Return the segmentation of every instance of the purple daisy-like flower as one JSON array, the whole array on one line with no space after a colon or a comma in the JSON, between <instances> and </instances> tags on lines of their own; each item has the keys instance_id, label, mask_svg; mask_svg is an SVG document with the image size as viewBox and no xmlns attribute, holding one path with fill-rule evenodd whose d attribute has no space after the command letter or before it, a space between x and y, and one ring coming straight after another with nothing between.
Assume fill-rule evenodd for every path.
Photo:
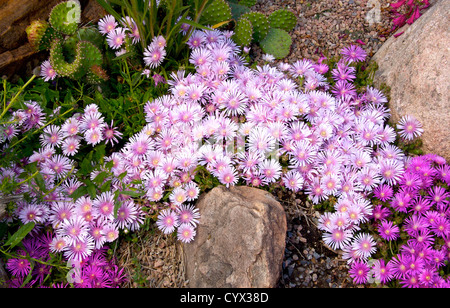
<instances>
[{"instance_id":1,"label":"purple daisy-like flower","mask_svg":"<svg viewBox=\"0 0 450 308\"><path fill-rule=\"evenodd\" d=\"M387 159L385 160L381 160L379 164L380 166L380 173L382 180L382 182L385 182L390 185L394 185L400 181L402 176L404 172L404 165L401 161L397 160L393 160Z\"/></svg>"},{"instance_id":2,"label":"purple daisy-like flower","mask_svg":"<svg viewBox=\"0 0 450 308\"><path fill-rule=\"evenodd\" d=\"M68 156L72 156L76 154L78 151L80 144L80 138L76 136L72 136L67 138L62 142L61 147L62 150L64 155Z\"/></svg>"},{"instance_id":3,"label":"purple daisy-like flower","mask_svg":"<svg viewBox=\"0 0 450 308\"><path fill-rule=\"evenodd\" d=\"M126 35L125 29L120 27L118 27L113 30L110 31L107 35L107 42L110 48L115 49L120 49L122 45L123 45L125 41Z\"/></svg>"},{"instance_id":4,"label":"purple daisy-like flower","mask_svg":"<svg viewBox=\"0 0 450 308\"><path fill-rule=\"evenodd\" d=\"M72 244L67 246L64 252L64 256L69 260L73 260L78 261L80 262L89 257L94 249L94 242L93 238L89 235L87 237L77 240L75 240Z\"/></svg>"},{"instance_id":5,"label":"purple daisy-like flower","mask_svg":"<svg viewBox=\"0 0 450 308\"><path fill-rule=\"evenodd\" d=\"M399 131L400 136L405 140L409 141L421 136L424 131L422 127L422 125L417 119L412 116L408 115L402 117L399 121L397 125L397 128Z\"/></svg>"},{"instance_id":6,"label":"purple daisy-like flower","mask_svg":"<svg viewBox=\"0 0 450 308\"><path fill-rule=\"evenodd\" d=\"M178 227L177 234L177 238L181 241L185 243L187 243L191 242L194 238L196 234L196 231L194 227L190 224L182 224Z\"/></svg>"},{"instance_id":7,"label":"purple daisy-like flower","mask_svg":"<svg viewBox=\"0 0 450 308\"><path fill-rule=\"evenodd\" d=\"M198 224L200 216L199 211L198 209L191 205L187 205L183 204L178 207L176 211L179 214L178 219L181 225L182 224L192 224L190 225L195 226Z\"/></svg>"},{"instance_id":8,"label":"purple daisy-like flower","mask_svg":"<svg viewBox=\"0 0 450 308\"><path fill-rule=\"evenodd\" d=\"M371 235L366 233L360 233L355 236L353 241L352 246L355 251L356 255L360 258L365 259L369 258L376 250L376 245L375 241Z\"/></svg>"},{"instance_id":9,"label":"purple daisy-like flower","mask_svg":"<svg viewBox=\"0 0 450 308\"><path fill-rule=\"evenodd\" d=\"M159 214L157 219L156 224L161 231L166 234L168 234L172 233L179 224L178 218L178 214L174 211L169 209L163 209Z\"/></svg>"},{"instance_id":10,"label":"purple daisy-like flower","mask_svg":"<svg viewBox=\"0 0 450 308\"><path fill-rule=\"evenodd\" d=\"M149 45L144 51L144 56L143 61L144 59L145 64L151 68L155 68L159 66L160 66L166 55L166 53L165 48L160 48L156 46Z\"/></svg>"},{"instance_id":11,"label":"purple daisy-like flower","mask_svg":"<svg viewBox=\"0 0 450 308\"><path fill-rule=\"evenodd\" d=\"M350 243L352 234L350 230L345 230L337 228L334 229L324 234L323 239L326 245L330 246L333 249L341 249L348 245Z\"/></svg>"},{"instance_id":12,"label":"purple daisy-like flower","mask_svg":"<svg viewBox=\"0 0 450 308\"><path fill-rule=\"evenodd\" d=\"M353 278L353 281L358 284L363 284L367 283L368 279L368 276L370 269L367 263L360 261L356 261L351 264L349 272L351 278Z\"/></svg>"},{"instance_id":13,"label":"purple daisy-like flower","mask_svg":"<svg viewBox=\"0 0 450 308\"><path fill-rule=\"evenodd\" d=\"M57 73L52 66L49 60L45 60L41 65L41 70L40 75L47 83L47 81L55 79L58 75Z\"/></svg>"},{"instance_id":14,"label":"purple daisy-like flower","mask_svg":"<svg viewBox=\"0 0 450 308\"><path fill-rule=\"evenodd\" d=\"M18 277L23 278L27 276L31 269L31 262L26 259L14 258L12 258L8 260L6 264L6 268L13 274L11 275ZM25 252L22 251L22 252L25 256Z\"/></svg>"},{"instance_id":15,"label":"purple daisy-like flower","mask_svg":"<svg viewBox=\"0 0 450 308\"><path fill-rule=\"evenodd\" d=\"M381 184L373 190L374 196L378 199L384 202L389 200L392 198L393 194L393 188L390 186L386 184Z\"/></svg>"},{"instance_id":16,"label":"purple daisy-like flower","mask_svg":"<svg viewBox=\"0 0 450 308\"><path fill-rule=\"evenodd\" d=\"M40 136L40 141L42 146L44 147L48 146L55 147L59 146L61 143L63 138L63 134L61 131L60 127L55 125L49 125L44 129L42 134Z\"/></svg>"},{"instance_id":17,"label":"purple daisy-like flower","mask_svg":"<svg viewBox=\"0 0 450 308\"><path fill-rule=\"evenodd\" d=\"M113 145L118 142L118 138L119 140L122 136L122 134L121 132L117 130L117 128L113 126L113 121L111 121L111 125L106 125L104 129L103 130L103 137L105 141L106 144L111 143L109 144Z\"/></svg>"},{"instance_id":18,"label":"purple daisy-like flower","mask_svg":"<svg viewBox=\"0 0 450 308\"><path fill-rule=\"evenodd\" d=\"M93 146L99 143L103 140L103 136L102 131L101 129L97 127L98 128L90 129L86 130L84 133L84 137L87 143Z\"/></svg>"},{"instance_id":19,"label":"purple daisy-like flower","mask_svg":"<svg viewBox=\"0 0 450 308\"><path fill-rule=\"evenodd\" d=\"M104 35L106 35L113 31L117 26L118 25L115 19L112 15L108 15L103 18L99 20L98 24L99 32L103 34Z\"/></svg>"},{"instance_id":20,"label":"purple daisy-like flower","mask_svg":"<svg viewBox=\"0 0 450 308\"><path fill-rule=\"evenodd\" d=\"M399 232L400 232L399 228L390 221L383 219L380 224L378 228L378 231L381 237L386 240L390 241L392 240L396 240L399 236Z\"/></svg>"},{"instance_id":21,"label":"purple daisy-like flower","mask_svg":"<svg viewBox=\"0 0 450 308\"><path fill-rule=\"evenodd\" d=\"M123 202L119 209L117 211L117 216L116 220L118 224L118 227L122 229L126 228L132 231L138 230L140 225L143 223L143 213L137 205L131 200L128 200Z\"/></svg>"},{"instance_id":22,"label":"purple daisy-like flower","mask_svg":"<svg viewBox=\"0 0 450 308\"><path fill-rule=\"evenodd\" d=\"M26 224L30 222L40 223L44 223L47 219L49 214L48 212L48 208L43 204L39 203L38 204L30 203L31 204L27 204L21 208L18 214L19 218L22 222L24 224Z\"/></svg>"},{"instance_id":23,"label":"purple daisy-like flower","mask_svg":"<svg viewBox=\"0 0 450 308\"><path fill-rule=\"evenodd\" d=\"M355 45L351 45L349 46L344 48L339 52L348 63L357 62L361 62L365 60L367 56L367 54L364 49L359 46Z\"/></svg>"},{"instance_id":24,"label":"purple daisy-like flower","mask_svg":"<svg viewBox=\"0 0 450 308\"><path fill-rule=\"evenodd\" d=\"M382 259L378 259L374 261L372 268L373 277L374 277L376 282L380 283L385 284L391 280L393 276L392 277L391 268L391 264L389 263L386 264L384 260Z\"/></svg>"}]
</instances>

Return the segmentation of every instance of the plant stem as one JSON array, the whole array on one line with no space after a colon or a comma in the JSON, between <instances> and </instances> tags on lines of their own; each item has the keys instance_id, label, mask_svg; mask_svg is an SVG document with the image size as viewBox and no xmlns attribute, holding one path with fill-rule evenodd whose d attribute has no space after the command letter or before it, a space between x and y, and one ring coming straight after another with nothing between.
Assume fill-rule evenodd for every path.
<instances>
[{"instance_id":1,"label":"plant stem","mask_svg":"<svg viewBox=\"0 0 450 308\"><path fill-rule=\"evenodd\" d=\"M8 105L9 106L4 107L4 109L2 113L0 114L0 118L1 120L6 113L13 105L22 91L35 79L36 75L33 75L28 81L27 83L23 85L12 99ZM4 86L5 88L5 84L4 82ZM4 94L6 95L6 93ZM6 96L5 97L6 100Z\"/></svg>"},{"instance_id":2,"label":"plant stem","mask_svg":"<svg viewBox=\"0 0 450 308\"><path fill-rule=\"evenodd\" d=\"M62 117L66 114L74 110L74 107L71 108L59 116L51 120L44 125L39 128L31 133L32 134L28 134L21 139L17 141L9 147L11 148L15 147L15 146L23 141L30 136L35 134L39 132L52 123L61 117Z\"/></svg>"},{"instance_id":3,"label":"plant stem","mask_svg":"<svg viewBox=\"0 0 450 308\"><path fill-rule=\"evenodd\" d=\"M26 259L29 261L33 261L41 264L66 270L70 270L70 268L66 266L62 266L60 265L54 264L30 257L28 255L26 256L13 254L8 252L1 249L0 248L0 253L1 253L10 258L22 259Z\"/></svg>"},{"instance_id":4,"label":"plant stem","mask_svg":"<svg viewBox=\"0 0 450 308\"><path fill-rule=\"evenodd\" d=\"M39 170L35 172L31 175L31 176L17 184L17 186L21 186L20 185L25 183L26 182L27 182L36 176L39 172Z\"/></svg>"}]
</instances>

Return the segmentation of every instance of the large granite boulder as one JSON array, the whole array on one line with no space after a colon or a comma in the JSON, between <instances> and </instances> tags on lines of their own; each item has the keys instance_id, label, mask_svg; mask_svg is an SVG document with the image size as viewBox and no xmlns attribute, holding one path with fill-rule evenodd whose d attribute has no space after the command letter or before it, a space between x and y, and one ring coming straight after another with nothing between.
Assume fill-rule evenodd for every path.
<instances>
[{"instance_id":1,"label":"large granite boulder","mask_svg":"<svg viewBox=\"0 0 450 308\"><path fill-rule=\"evenodd\" d=\"M377 86L384 83L391 88L389 105L392 115L391 121L396 124L401 117L408 114L418 119L423 125L424 132L422 136L423 144L423 150L427 153L433 153L443 156L450 162L450 42L450 0L439 0L411 25L399 30L405 32L397 38L391 37L386 41L373 58L379 65L379 69L376 74L375 81Z\"/></svg>"},{"instance_id":2,"label":"large granite boulder","mask_svg":"<svg viewBox=\"0 0 450 308\"><path fill-rule=\"evenodd\" d=\"M197 228L197 235L193 242L184 245L184 249L186 257L186 271L189 287L234 288L266 288L275 287L279 277L284 254L286 230L287 226L285 213L283 208L270 193L259 189L241 186L228 189L220 186L201 196L197 203L201 216L200 222Z\"/></svg>"}]
</instances>

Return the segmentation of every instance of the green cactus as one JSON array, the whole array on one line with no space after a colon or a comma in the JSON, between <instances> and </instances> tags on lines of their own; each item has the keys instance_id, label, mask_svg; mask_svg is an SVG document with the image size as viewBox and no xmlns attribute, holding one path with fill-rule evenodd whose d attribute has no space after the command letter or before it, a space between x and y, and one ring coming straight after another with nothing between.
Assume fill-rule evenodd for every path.
<instances>
[{"instance_id":1,"label":"green cactus","mask_svg":"<svg viewBox=\"0 0 450 308\"><path fill-rule=\"evenodd\" d=\"M277 59L281 59L285 57L289 54L291 45L292 44L292 40L289 34L285 30L276 28L271 28L268 32L267 36L259 43L264 53L273 55Z\"/></svg>"},{"instance_id":2,"label":"green cactus","mask_svg":"<svg viewBox=\"0 0 450 308\"><path fill-rule=\"evenodd\" d=\"M257 0L241 0L237 2L239 3L238 4L245 6L250 8L250 7L254 6L257 2Z\"/></svg>"},{"instance_id":3,"label":"green cactus","mask_svg":"<svg viewBox=\"0 0 450 308\"><path fill-rule=\"evenodd\" d=\"M200 19L200 24L212 26L231 19L232 17L231 12L231 8L225 0L213 0L204 10Z\"/></svg>"},{"instance_id":4,"label":"green cactus","mask_svg":"<svg viewBox=\"0 0 450 308\"><path fill-rule=\"evenodd\" d=\"M80 69L81 63L81 57L79 47L74 54L75 56L72 62L68 62L64 55L63 40L59 39L55 39L51 44L50 53L50 62L53 68L58 74L59 76L64 77L69 77L74 75Z\"/></svg>"},{"instance_id":5,"label":"green cactus","mask_svg":"<svg viewBox=\"0 0 450 308\"><path fill-rule=\"evenodd\" d=\"M26 30L29 40L37 50L50 50L50 63L59 76L66 77L79 80L84 78L89 83L98 83L108 79L106 72L102 67L103 61L102 49L104 40L97 28L93 27L83 27L79 28L81 9L78 1L70 0L56 5L52 10L49 17L49 22L37 21L32 23Z\"/></svg>"},{"instance_id":6,"label":"green cactus","mask_svg":"<svg viewBox=\"0 0 450 308\"><path fill-rule=\"evenodd\" d=\"M76 36L80 41L88 41L92 43L101 50L103 48L104 40L104 39L102 35L98 30L97 28L91 27L83 27L85 28L81 28L77 31Z\"/></svg>"},{"instance_id":7,"label":"green cactus","mask_svg":"<svg viewBox=\"0 0 450 308\"><path fill-rule=\"evenodd\" d=\"M240 17L243 18L248 19L251 23L253 27L253 40L257 42L261 42L266 36L269 30L270 26L268 19L263 13L257 12L252 12L244 14Z\"/></svg>"},{"instance_id":8,"label":"green cactus","mask_svg":"<svg viewBox=\"0 0 450 308\"><path fill-rule=\"evenodd\" d=\"M276 11L275 11L269 16L269 20L271 28L277 28L282 29L288 32L292 30L294 30L293 29L297 23L297 19L295 15L295 14L288 10L284 9L280 9Z\"/></svg>"},{"instance_id":9,"label":"green cactus","mask_svg":"<svg viewBox=\"0 0 450 308\"><path fill-rule=\"evenodd\" d=\"M249 7L237 3L231 2L229 2L229 5L231 9L232 14L232 18L235 20L237 20L244 14L251 12L250 8L247 8Z\"/></svg>"},{"instance_id":10,"label":"green cactus","mask_svg":"<svg viewBox=\"0 0 450 308\"><path fill-rule=\"evenodd\" d=\"M86 79L88 83L93 84L98 84L105 81L109 79L109 78L106 72L101 66L97 65L93 65L88 71L86 74Z\"/></svg>"},{"instance_id":11,"label":"green cactus","mask_svg":"<svg viewBox=\"0 0 450 308\"><path fill-rule=\"evenodd\" d=\"M70 45L66 45L61 39L56 39L52 44L50 51L50 63L57 73L62 77L69 77L73 79L80 79L92 70L93 65L100 67L103 61L103 57L99 49L93 44L87 41L78 41L75 46L75 50L73 50L73 54L67 54L66 50L70 50L73 43L73 41L68 42Z\"/></svg>"},{"instance_id":12,"label":"green cactus","mask_svg":"<svg viewBox=\"0 0 450 308\"><path fill-rule=\"evenodd\" d=\"M31 44L33 46L38 50L40 50L40 46L42 38L43 38L45 33L49 27L49 24L45 21L39 20L35 20L26 28L26 32L27 34L28 40Z\"/></svg>"},{"instance_id":13,"label":"green cactus","mask_svg":"<svg viewBox=\"0 0 450 308\"><path fill-rule=\"evenodd\" d=\"M245 18L241 18L237 23L235 28L234 30L234 34L232 38L238 46L249 46L252 40L253 32L253 28L252 24L249 20Z\"/></svg>"},{"instance_id":14,"label":"green cactus","mask_svg":"<svg viewBox=\"0 0 450 308\"><path fill-rule=\"evenodd\" d=\"M49 21L52 27L58 31L66 35L73 35L77 30L80 22L81 16L81 8L79 2L72 0L68 0L70 1L63 2L56 5L52 10L49 17Z\"/></svg>"}]
</instances>

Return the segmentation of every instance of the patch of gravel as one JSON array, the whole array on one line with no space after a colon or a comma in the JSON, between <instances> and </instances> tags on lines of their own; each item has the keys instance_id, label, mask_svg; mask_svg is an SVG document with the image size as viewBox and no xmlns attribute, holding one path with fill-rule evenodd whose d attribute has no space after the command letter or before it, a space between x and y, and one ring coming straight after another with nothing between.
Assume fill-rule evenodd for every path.
<instances>
[{"instance_id":1,"label":"patch of gravel","mask_svg":"<svg viewBox=\"0 0 450 308\"><path fill-rule=\"evenodd\" d=\"M282 8L292 11L299 18L296 26L290 33L293 41L290 54L281 61L288 63L305 58L317 61L322 54L328 57L338 56L340 49L356 43L357 39L366 45L361 45L371 58L391 34L392 26L389 5L396 0L299 0L295 1L289 0L260 0L251 10L263 12L267 15ZM253 51L256 61L260 59L261 49L254 45Z\"/></svg>"},{"instance_id":2,"label":"patch of gravel","mask_svg":"<svg viewBox=\"0 0 450 308\"><path fill-rule=\"evenodd\" d=\"M348 274L348 269L347 262L340 257L339 253L326 246L322 240L322 233L317 227L317 222L320 215L318 211L316 211L303 193L285 192L279 190L273 193L283 206L287 216L287 224L286 245L281 276L278 283L278 288L348 288L359 287L353 283Z\"/></svg>"}]
</instances>

